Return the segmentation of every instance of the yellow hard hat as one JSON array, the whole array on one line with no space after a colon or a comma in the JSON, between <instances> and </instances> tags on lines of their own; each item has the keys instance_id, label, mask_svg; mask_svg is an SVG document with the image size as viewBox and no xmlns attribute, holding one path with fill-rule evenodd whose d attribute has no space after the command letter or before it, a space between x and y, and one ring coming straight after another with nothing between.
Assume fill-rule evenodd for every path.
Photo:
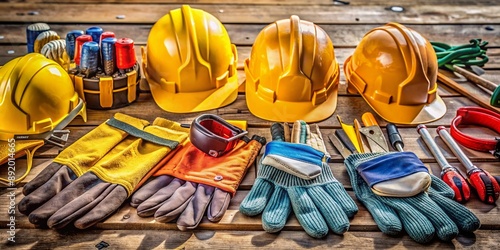
<instances>
[{"instance_id":1,"label":"yellow hard hat","mask_svg":"<svg viewBox=\"0 0 500 250\"><path fill-rule=\"evenodd\" d=\"M51 131L65 127L76 115L81 115L86 121L86 115L84 102L80 99L74 89L72 81L68 74L60 65L38 53L31 53L24 56L13 59L0 68L0 122L0 140L8 140L15 137L18 139L43 139L50 136Z\"/></svg>"},{"instance_id":2,"label":"yellow hard hat","mask_svg":"<svg viewBox=\"0 0 500 250\"><path fill-rule=\"evenodd\" d=\"M205 11L191 8L184 4L181 8L173 10L158 20L151 29L147 43L147 47L142 49L142 66L154 99L158 106L167 111L177 113L198 112L218 108L232 103L237 98L238 82L236 70L237 62L237 55L236 46L232 44L225 28L219 20Z\"/></svg>"},{"instance_id":3,"label":"yellow hard hat","mask_svg":"<svg viewBox=\"0 0 500 250\"><path fill-rule=\"evenodd\" d=\"M437 76L438 68L436 55L430 43L421 35L417 32L397 23L389 23L383 26L373 29L366 34L356 48L352 56L347 59L344 65L344 69L348 86L348 91L352 93L359 92L376 113L389 122L404 124L417 124L430 122L440 118L446 113L446 106L437 93Z\"/></svg>"},{"instance_id":4,"label":"yellow hard hat","mask_svg":"<svg viewBox=\"0 0 500 250\"><path fill-rule=\"evenodd\" d=\"M293 15L288 19L279 20L265 27L258 35L252 47L250 57L245 61L246 85L246 102L251 113L258 117L268 120L282 122L293 122L297 120L303 120L307 122L314 122L326 119L333 114L336 108L339 77L339 66L336 60L332 42L327 33L318 26L311 22L300 20L298 16Z\"/></svg>"}]
</instances>

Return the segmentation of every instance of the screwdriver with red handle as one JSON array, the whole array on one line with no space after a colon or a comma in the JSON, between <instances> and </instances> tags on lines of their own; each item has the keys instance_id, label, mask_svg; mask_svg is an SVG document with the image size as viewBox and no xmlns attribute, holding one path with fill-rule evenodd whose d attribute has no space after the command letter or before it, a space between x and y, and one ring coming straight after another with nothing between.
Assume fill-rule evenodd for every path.
<instances>
[{"instance_id":1,"label":"screwdriver with red handle","mask_svg":"<svg viewBox=\"0 0 500 250\"><path fill-rule=\"evenodd\" d=\"M437 132L453 153L467 170L467 174L468 180L470 184L476 191L478 195L480 200L486 203L490 204L494 204L500 195L500 186L493 176L486 171L474 165L461 149L448 132L444 126L440 126L437 128Z\"/></svg>"},{"instance_id":2,"label":"screwdriver with red handle","mask_svg":"<svg viewBox=\"0 0 500 250\"><path fill-rule=\"evenodd\" d=\"M429 133L425 125L421 124L417 126L417 131L421 136L423 140L433 155L436 160L438 164L442 169L441 174L441 178L446 184L452 188L455 194L454 199L459 202L467 202L470 198L470 188L467 182L460 172L454 167L449 164Z\"/></svg>"}]
</instances>

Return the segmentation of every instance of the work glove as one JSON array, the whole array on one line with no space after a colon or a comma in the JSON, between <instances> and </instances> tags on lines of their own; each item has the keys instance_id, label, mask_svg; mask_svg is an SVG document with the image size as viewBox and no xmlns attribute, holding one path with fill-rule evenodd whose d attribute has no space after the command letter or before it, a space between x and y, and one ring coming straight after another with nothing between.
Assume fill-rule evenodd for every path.
<instances>
[{"instance_id":1,"label":"work glove","mask_svg":"<svg viewBox=\"0 0 500 250\"><path fill-rule=\"evenodd\" d=\"M66 148L54 159L52 163L45 168L32 180L23 187L23 193L25 196L18 205L19 211L23 214L28 215L37 208L44 204L77 178L86 172L93 166L126 137L128 133L120 129L111 126L106 123L102 123L91 131ZM142 128L150 124L148 122L118 113L114 115L114 119L124 122L136 128Z\"/></svg>"},{"instance_id":2,"label":"work glove","mask_svg":"<svg viewBox=\"0 0 500 250\"><path fill-rule=\"evenodd\" d=\"M92 147L74 150L80 153L73 159L67 158L67 164L59 168L64 173L69 173L64 171L70 165L88 161L94 162L93 166L76 178L64 187L53 197L30 212L28 217L30 222L39 226L47 225L51 228L62 228L72 223L77 228L83 229L91 226L106 218L118 209L123 203L141 183L146 178L154 171L154 167L174 149L188 137L188 129L182 127L177 123L160 118L156 119L151 126L146 126L147 122L139 119L123 115L118 115L125 119L111 119L104 123L116 130L126 131L119 142L103 155L97 152L100 145L93 145ZM25 197L21 203L32 204L28 201L36 198L35 194L39 189ZM132 124L145 124L139 129ZM46 188L47 182L40 187Z\"/></svg>"},{"instance_id":3,"label":"work glove","mask_svg":"<svg viewBox=\"0 0 500 250\"><path fill-rule=\"evenodd\" d=\"M254 216L262 213L262 223L264 230L271 233L278 232L284 227L288 217L293 210L299 222L307 233L312 237L319 238L326 236L330 229L337 234L342 234L348 230L350 224L349 220L358 210L356 205L344 188L334 177L328 164L324 162L324 153L305 144L311 132L306 123L302 121L294 122L293 131L299 131L292 136L292 141L299 140L294 143L283 142L283 126L278 123L272 124L271 131L273 141L267 144L265 153L260 162L256 180L251 190L240 205L240 212L249 216ZM290 173L295 171L284 171L282 166L275 167L274 159L268 160L272 165L264 164L269 155L280 155L282 160L290 159L287 163L281 165L291 165L295 164L314 165L320 168L320 174L313 179L302 174L294 175ZM295 169L289 166L288 169ZM300 177L307 177L306 180Z\"/></svg>"},{"instance_id":4,"label":"work glove","mask_svg":"<svg viewBox=\"0 0 500 250\"><path fill-rule=\"evenodd\" d=\"M197 228L206 211L208 220L212 222L219 222L226 211L228 206L247 170L254 162L262 147L265 143L265 138L254 135L251 140L247 138L240 140L232 150L217 158L204 153L189 142L157 172L151 180L133 194L130 205L137 208L138 215L142 217L154 216L155 220L161 222L169 222L177 218L177 226L181 231Z\"/></svg>"},{"instance_id":5,"label":"work glove","mask_svg":"<svg viewBox=\"0 0 500 250\"><path fill-rule=\"evenodd\" d=\"M480 222L478 218L464 206L452 200L454 195L453 190L437 177L431 174L431 185L429 189L411 197L396 197L380 196L374 193L368 184L360 175L358 169L362 164L365 169L373 167L382 162L387 165L389 169L392 165L390 161L383 161L389 157L393 157L397 154L402 153L375 153L355 154L351 155L344 161L357 199L363 203L370 213L381 231L386 234L391 235L396 235L401 233L403 228L412 239L419 243L425 243L431 241L436 234L440 240L449 241L456 237L459 231L468 232L472 232L479 228ZM408 164L412 164L419 160L415 157L394 157L402 161L408 161Z\"/></svg>"}]
</instances>

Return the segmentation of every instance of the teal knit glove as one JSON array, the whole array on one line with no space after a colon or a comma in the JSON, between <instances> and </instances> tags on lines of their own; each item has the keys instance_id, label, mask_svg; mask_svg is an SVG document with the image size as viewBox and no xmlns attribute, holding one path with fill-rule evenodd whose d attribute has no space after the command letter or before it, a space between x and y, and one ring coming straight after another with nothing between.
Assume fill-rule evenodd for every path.
<instances>
[{"instance_id":1,"label":"teal knit glove","mask_svg":"<svg viewBox=\"0 0 500 250\"><path fill-rule=\"evenodd\" d=\"M369 164L369 161L376 161L388 154L399 154L397 153L367 153L363 154L354 154L350 156L344 161L357 199L363 203L369 211L381 231L386 234L391 235L397 235L404 229L412 239L419 243L425 243L431 241L435 235L441 240L446 241L450 241L458 235L459 231L468 232L472 232L479 228L480 224L479 220L472 212L462 205L452 200L454 194L452 189L436 176L431 175L432 181L431 186L427 192L423 192L414 196L402 198L378 196L371 189L359 174L356 169L362 163Z\"/></svg>"},{"instance_id":2,"label":"teal knit glove","mask_svg":"<svg viewBox=\"0 0 500 250\"><path fill-rule=\"evenodd\" d=\"M342 234L349 229L349 220L358 210L357 206L341 184L335 179L329 166L320 160L325 154L306 145L302 144L272 141L266 147L266 151L271 147L282 147L285 154L314 158L320 162L321 174L314 179L306 180L269 165L262 164L263 158L260 163L256 180L251 190L240 206L240 212L249 216L254 216L262 213L262 222L264 230L271 233L280 231L284 226L293 208L293 210L299 222L307 233L312 237L319 238L326 236L330 228L334 233Z\"/></svg>"}]
</instances>

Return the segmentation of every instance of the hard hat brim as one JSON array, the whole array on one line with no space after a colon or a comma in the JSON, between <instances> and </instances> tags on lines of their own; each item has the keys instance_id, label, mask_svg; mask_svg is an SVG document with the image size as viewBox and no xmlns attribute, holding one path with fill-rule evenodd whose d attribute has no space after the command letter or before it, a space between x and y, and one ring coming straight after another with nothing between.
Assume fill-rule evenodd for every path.
<instances>
[{"instance_id":1,"label":"hard hat brim","mask_svg":"<svg viewBox=\"0 0 500 250\"><path fill-rule=\"evenodd\" d=\"M324 102L315 106L310 102L289 102L277 100L273 103L263 99L256 94L247 94L251 91L256 91L256 89L252 89L251 84L246 83L246 101L248 108L253 115L266 120L278 122L293 122L297 120L303 120L306 122L318 122L327 119L335 112L337 104L338 85L332 86L332 89L328 99Z\"/></svg>"},{"instance_id":2,"label":"hard hat brim","mask_svg":"<svg viewBox=\"0 0 500 250\"><path fill-rule=\"evenodd\" d=\"M157 83L149 83L151 93L157 105L163 110L174 113L189 113L198 112L215 109L229 105L236 100L238 93L238 82L237 75L229 78L226 84L219 88L206 91L198 92L175 93L166 91L167 90L162 89L161 85Z\"/></svg>"},{"instance_id":3,"label":"hard hat brim","mask_svg":"<svg viewBox=\"0 0 500 250\"><path fill-rule=\"evenodd\" d=\"M424 105L404 106L395 104L397 103L388 104L384 105L384 104L377 103L378 109L375 109L373 104L369 100L368 98L363 97L372 109L381 117L385 120L392 123L403 124L410 124L414 125L419 124L432 122L439 119L445 115L447 109L445 104L441 97L436 95L435 100L429 104ZM412 118L407 120L401 119L402 115L400 114L417 114Z\"/></svg>"}]
</instances>

